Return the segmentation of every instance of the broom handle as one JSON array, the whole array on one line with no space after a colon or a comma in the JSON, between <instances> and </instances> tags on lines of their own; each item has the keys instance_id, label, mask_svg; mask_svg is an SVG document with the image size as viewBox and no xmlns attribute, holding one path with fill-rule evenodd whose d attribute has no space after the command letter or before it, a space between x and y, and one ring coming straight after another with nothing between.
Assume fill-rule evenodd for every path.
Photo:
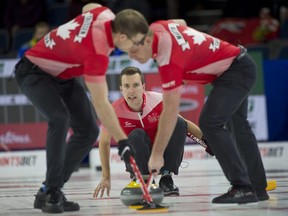
<instances>
[{"instance_id":1,"label":"broom handle","mask_svg":"<svg viewBox=\"0 0 288 216\"><path fill-rule=\"evenodd\" d=\"M146 202L151 203L153 202L152 198L148 189L143 179L138 167L134 158L132 157L134 156L130 156L130 163L134 173L136 177L140 182L140 184L143 194L143 198L144 198ZM148 182L150 185L149 181L151 181L150 179ZM151 178L150 176L149 178Z\"/></svg>"}]
</instances>

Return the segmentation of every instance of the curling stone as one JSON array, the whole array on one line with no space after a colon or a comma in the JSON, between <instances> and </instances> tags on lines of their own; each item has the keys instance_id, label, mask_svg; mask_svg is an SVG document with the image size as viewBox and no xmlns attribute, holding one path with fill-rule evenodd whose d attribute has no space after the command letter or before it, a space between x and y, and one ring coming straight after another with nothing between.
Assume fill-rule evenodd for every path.
<instances>
[{"instance_id":1,"label":"curling stone","mask_svg":"<svg viewBox=\"0 0 288 216\"><path fill-rule=\"evenodd\" d=\"M141 203L143 200L143 192L142 192L140 184L139 184L134 181L133 181L130 183L121 191L120 198L122 202L125 206L129 206L137 203ZM153 203L158 204L159 204L162 202L164 197L164 193L162 189L154 184L152 184L149 191L153 201Z\"/></svg>"}]
</instances>

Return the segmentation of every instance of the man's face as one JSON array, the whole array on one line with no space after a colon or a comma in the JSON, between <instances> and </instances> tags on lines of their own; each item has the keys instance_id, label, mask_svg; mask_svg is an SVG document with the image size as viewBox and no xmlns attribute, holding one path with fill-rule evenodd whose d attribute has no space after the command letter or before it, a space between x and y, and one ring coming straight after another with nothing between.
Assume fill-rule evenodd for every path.
<instances>
[{"instance_id":1,"label":"man's face","mask_svg":"<svg viewBox=\"0 0 288 216\"><path fill-rule=\"evenodd\" d=\"M134 47L137 47L143 45L146 37L147 36L139 33L134 37L127 36L126 34L119 34L119 38L117 43L116 46L120 49L125 52L127 52Z\"/></svg>"},{"instance_id":2,"label":"man's face","mask_svg":"<svg viewBox=\"0 0 288 216\"><path fill-rule=\"evenodd\" d=\"M146 63L152 56L152 37L150 36L146 36L143 44L141 45L136 46L132 46L128 51L128 54L131 59L135 59L137 61L142 64Z\"/></svg>"},{"instance_id":3,"label":"man's face","mask_svg":"<svg viewBox=\"0 0 288 216\"><path fill-rule=\"evenodd\" d=\"M142 107L143 100L142 96L145 90L145 84L143 84L141 80L141 76L138 74L134 74L132 75L123 75L121 79L122 83L121 87L120 85L120 90L129 107L133 110L136 111L141 111L141 105Z\"/></svg>"},{"instance_id":4,"label":"man's face","mask_svg":"<svg viewBox=\"0 0 288 216\"><path fill-rule=\"evenodd\" d=\"M138 34L138 35L134 37L130 37L126 35L122 34L118 40L116 46L121 50L128 53L129 57L136 60L142 64L147 62L152 56L152 37L147 35L142 34Z\"/></svg>"},{"instance_id":5,"label":"man's face","mask_svg":"<svg viewBox=\"0 0 288 216\"><path fill-rule=\"evenodd\" d=\"M41 40L49 31L49 27L47 26L48 27L41 26L43 27L38 27L35 32L34 35L35 39L37 39L37 41Z\"/></svg>"}]
</instances>

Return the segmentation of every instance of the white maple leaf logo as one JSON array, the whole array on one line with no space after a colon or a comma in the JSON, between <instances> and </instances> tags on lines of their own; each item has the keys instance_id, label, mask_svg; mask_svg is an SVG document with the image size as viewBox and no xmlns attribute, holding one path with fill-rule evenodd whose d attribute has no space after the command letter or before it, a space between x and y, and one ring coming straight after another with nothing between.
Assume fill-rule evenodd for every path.
<instances>
[{"instance_id":1,"label":"white maple leaf logo","mask_svg":"<svg viewBox=\"0 0 288 216\"><path fill-rule=\"evenodd\" d=\"M202 41L206 41L206 39L203 33L196 31L192 29L188 29L182 32L188 35L188 36L192 36L194 41L194 44L196 44L200 45L204 42Z\"/></svg>"},{"instance_id":2,"label":"white maple leaf logo","mask_svg":"<svg viewBox=\"0 0 288 216\"><path fill-rule=\"evenodd\" d=\"M65 24L60 26L57 30L57 31L56 35L60 37L64 40L68 39L70 36L71 29L72 30L76 30L74 29L80 25L80 24L74 21L76 20L74 19Z\"/></svg>"}]
</instances>

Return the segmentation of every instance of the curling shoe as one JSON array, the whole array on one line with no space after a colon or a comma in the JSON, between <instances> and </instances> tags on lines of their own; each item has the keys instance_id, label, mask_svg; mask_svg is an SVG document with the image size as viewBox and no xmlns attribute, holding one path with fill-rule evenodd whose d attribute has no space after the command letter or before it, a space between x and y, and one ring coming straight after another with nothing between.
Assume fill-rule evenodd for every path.
<instances>
[{"instance_id":1,"label":"curling shoe","mask_svg":"<svg viewBox=\"0 0 288 216\"><path fill-rule=\"evenodd\" d=\"M67 200L63 193L60 189L55 189L50 191L46 191L45 187L41 187L43 188L40 188L35 196L34 207L34 208L38 209L42 209L43 212L52 213L61 213L64 211L78 211L81 209L80 208L79 204L74 202L68 201Z\"/></svg>"},{"instance_id":2,"label":"curling shoe","mask_svg":"<svg viewBox=\"0 0 288 216\"><path fill-rule=\"evenodd\" d=\"M171 174L163 174L161 178L160 177L159 186L163 191L164 193L164 196L179 196L179 188L175 185Z\"/></svg>"},{"instance_id":3,"label":"curling shoe","mask_svg":"<svg viewBox=\"0 0 288 216\"><path fill-rule=\"evenodd\" d=\"M212 203L219 204L242 204L258 202L258 199L255 191L254 188L248 185L233 185L228 191L228 192L222 195L217 197L212 200Z\"/></svg>"}]
</instances>

